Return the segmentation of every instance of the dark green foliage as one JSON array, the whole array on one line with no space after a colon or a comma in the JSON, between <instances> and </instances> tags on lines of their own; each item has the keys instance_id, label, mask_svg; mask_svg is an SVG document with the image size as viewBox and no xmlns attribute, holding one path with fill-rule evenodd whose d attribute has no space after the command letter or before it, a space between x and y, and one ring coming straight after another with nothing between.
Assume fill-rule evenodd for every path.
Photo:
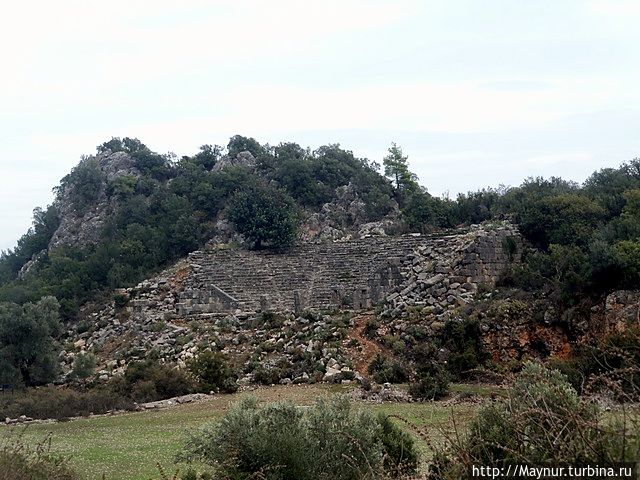
<instances>
[{"instance_id":1,"label":"dark green foliage","mask_svg":"<svg viewBox=\"0 0 640 480\"><path fill-rule=\"evenodd\" d=\"M192 435L181 458L203 462L212 466L223 478L248 479L259 475L266 479L299 480L326 478L345 480L381 477L383 472L393 472L414 473L417 462L415 448L410 436L404 434L385 417L377 418L362 411L354 411L345 397L327 400L320 398L314 406L302 409L289 403L270 404L260 408L255 399L248 398L233 406L220 422L206 427Z\"/></svg>"},{"instance_id":2,"label":"dark green foliage","mask_svg":"<svg viewBox=\"0 0 640 480\"><path fill-rule=\"evenodd\" d=\"M130 363L125 372L123 384L118 385L118 392L122 395L130 395L132 399L138 402L145 402L174 397L184 395L192 392L194 387L192 380L187 376L185 372L174 367L174 366L158 363L152 360L147 360Z\"/></svg>"},{"instance_id":3,"label":"dark green foliage","mask_svg":"<svg viewBox=\"0 0 640 480\"><path fill-rule=\"evenodd\" d=\"M201 391L207 393L211 391L217 392L234 393L237 389L236 376L229 364L225 356L220 352L214 352L206 350L201 352L188 363L188 369L198 382L197 388Z\"/></svg>"},{"instance_id":4,"label":"dark green foliage","mask_svg":"<svg viewBox=\"0 0 640 480\"><path fill-rule=\"evenodd\" d=\"M33 213L33 221L32 226L27 233L18 240L17 245L14 249L0 254L0 285L9 282L15 278L22 267L35 255L43 251L47 246L59 224L59 219L57 210L54 206L50 206L46 209L36 208Z\"/></svg>"},{"instance_id":5,"label":"dark green foliage","mask_svg":"<svg viewBox=\"0 0 640 480\"><path fill-rule=\"evenodd\" d=\"M148 149L139 139L126 137L122 139L118 137L112 137L109 141L105 142L96 148L99 153L104 153L109 151L114 153L117 152L125 152L131 154Z\"/></svg>"},{"instance_id":6,"label":"dark green foliage","mask_svg":"<svg viewBox=\"0 0 640 480\"><path fill-rule=\"evenodd\" d=\"M76 416L105 413L114 410L128 410L134 407L132 399L108 385L91 388L90 389L78 390L70 388L50 387L30 388L23 391L17 391L10 395L0 396L0 414L4 417L16 418L22 415L26 415L33 418L44 419L52 418L57 419L63 419Z\"/></svg>"},{"instance_id":7,"label":"dark green foliage","mask_svg":"<svg viewBox=\"0 0 640 480\"><path fill-rule=\"evenodd\" d=\"M487 360L488 356L483 347L481 331L477 321L467 319L461 321L457 320L447 322L440 336L440 343L450 352L447 364L447 368L450 373L458 378L464 372L475 368L479 366Z\"/></svg>"},{"instance_id":8,"label":"dark green foliage","mask_svg":"<svg viewBox=\"0 0 640 480\"><path fill-rule=\"evenodd\" d=\"M190 160L196 165L202 166L206 170L211 170L216 163L222 155L223 148L217 145L213 146L209 145L204 145L200 147L200 151Z\"/></svg>"},{"instance_id":9,"label":"dark green foliage","mask_svg":"<svg viewBox=\"0 0 640 480\"><path fill-rule=\"evenodd\" d=\"M409 373L404 365L400 361L390 358L378 355L369 366L367 371L371 374L375 382L380 383L403 383L409 381Z\"/></svg>"},{"instance_id":10,"label":"dark green foliage","mask_svg":"<svg viewBox=\"0 0 640 480\"><path fill-rule=\"evenodd\" d=\"M392 478L405 475L409 475L417 470L419 456L413 438L406 432L393 423L390 417L383 414L378 414L378 421L381 427L380 437L383 445L384 454L383 465L385 470L390 473Z\"/></svg>"},{"instance_id":11,"label":"dark green foliage","mask_svg":"<svg viewBox=\"0 0 640 480\"><path fill-rule=\"evenodd\" d=\"M409 385L409 392L413 398L423 400L437 400L447 395L449 388L449 374L442 365L434 362L420 365L417 374L417 379Z\"/></svg>"},{"instance_id":12,"label":"dark green foliage","mask_svg":"<svg viewBox=\"0 0 640 480\"><path fill-rule=\"evenodd\" d=\"M278 162L278 168L275 175L276 175L280 183L290 195L304 206L318 207L330 200L333 192L329 187L317 180L314 174L312 160L302 159L287 159Z\"/></svg>"},{"instance_id":13,"label":"dark green foliage","mask_svg":"<svg viewBox=\"0 0 640 480\"><path fill-rule=\"evenodd\" d=\"M282 368L275 366L261 366L263 365L257 367L253 373L253 377L254 381L260 384L265 385L272 385L277 384L281 378L285 378L286 373L284 372Z\"/></svg>"},{"instance_id":14,"label":"dark green foliage","mask_svg":"<svg viewBox=\"0 0 640 480\"><path fill-rule=\"evenodd\" d=\"M259 186L238 192L231 198L227 212L228 217L238 231L246 237L257 248L261 248L263 244L274 247L284 247L292 245L296 239L298 223L296 207L292 199L285 193L275 188L267 186Z\"/></svg>"},{"instance_id":15,"label":"dark green foliage","mask_svg":"<svg viewBox=\"0 0 640 480\"><path fill-rule=\"evenodd\" d=\"M128 304L129 300L129 296L125 294L119 293L117 293L113 295L114 305L117 309L121 309L123 308Z\"/></svg>"},{"instance_id":16,"label":"dark green foliage","mask_svg":"<svg viewBox=\"0 0 640 480\"><path fill-rule=\"evenodd\" d=\"M98 198L103 189L103 184L105 180L105 176L95 158L88 157L83 159L72 171L61 180L58 192L68 195L69 199L74 207L80 212L84 213Z\"/></svg>"},{"instance_id":17,"label":"dark green foliage","mask_svg":"<svg viewBox=\"0 0 640 480\"><path fill-rule=\"evenodd\" d=\"M72 379L78 379L82 380L87 378L91 376L94 372L97 362L96 358L93 354L89 353L82 353L84 354L79 354L75 357L72 371L70 375Z\"/></svg>"},{"instance_id":18,"label":"dark green foliage","mask_svg":"<svg viewBox=\"0 0 640 480\"><path fill-rule=\"evenodd\" d=\"M388 155L384 157L383 162L385 176L391 179L395 186L396 193L400 198L408 192L418 189L417 176L410 171L407 161L408 157L403 155L402 149L393 142L391 146L388 150Z\"/></svg>"},{"instance_id":19,"label":"dark green foliage","mask_svg":"<svg viewBox=\"0 0 640 480\"><path fill-rule=\"evenodd\" d=\"M582 401L563 375L554 370L549 370L539 365L527 363L508 393L508 398L482 407L470 425L467 436L450 438L445 449L437 453L432 470L432 478L452 479L464 477L472 465L496 466L501 467L509 464L550 465L610 465L615 462L636 461L640 452L638 437L638 425L633 423L603 422L596 405Z\"/></svg>"},{"instance_id":20,"label":"dark green foliage","mask_svg":"<svg viewBox=\"0 0 640 480\"><path fill-rule=\"evenodd\" d=\"M409 230L426 233L435 227L441 227L446 228L454 226L455 219L451 202L434 197L425 192L416 190L405 196L404 207L402 210L402 216Z\"/></svg>"},{"instance_id":21,"label":"dark green foliage","mask_svg":"<svg viewBox=\"0 0 640 480\"><path fill-rule=\"evenodd\" d=\"M0 363L2 367L0 371L0 382L5 383L23 383L29 386L41 384L53 381L56 377L58 368L57 357L58 349L52 337L59 335L61 328L59 317L59 305L54 297L46 297L35 303L27 303L21 306L9 303L0 304Z\"/></svg>"},{"instance_id":22,"label":"dark green foliage","mask_svg":"<svg viewBox=\"0 0 640 480\"><path fill-rule=\"evenodd\" d=\"M578 194L564 194L542 198L529 205L519 213L519 223L523 234L538 247L547 248L553 244L586 246L594 230L604 218L605 213L604 209L588 198Z\"/></svg>"},{"instance_id":23,"label":"dark green foliage","mask_svg":"<svg viewBox=\"0 0 640 480\"><path fill-rule=\"evenodd\" d=\"M137 180L134 176L126 175L120 175L111 181L108 185L108 191L109 195L114 196L121 200L123 200L133 195L135 192L137 184Z\"/></svg>"},{"instance_id":24,"label":"dark green foliage","mask_svg":"<svg viewBox=\"0 0 640 480\"><path fill-rule=\"evenodd\" d=\"M240 135L234 135L229 141L227 147L228 153L231 158L236 157L240 153L244 151L249 151L253 156L257 158L261 156L265 153L265 148L252 137L244 137Z\"/></svg>"},{"instance_id":25,"label":"dark green foliage","mask_svg":"<svg viewBox=\"0 0 640 480\"><path fill-rule=\"evenodd\" d=\"M452 214L458 223L469 223L476 224L493 218L497 212L501 198L502 192L492 189L483 189L476 192L469 192L466 194L459 194L455 203L452 204Z\"/></svg>"},{"instance_id":26,"label":"dark green foliage","mask_svg":"<svg viewBox=\"0 0 640 480\"><path fill-rule=\"evenodd\" d=\"M34 448L23 443L20 437L13 438L9 436L4 438L0 444L0 480L79 480L80 476L69 466L68 459L51 452L50 438L46 439Z\"/></svg>"}]
</instances>

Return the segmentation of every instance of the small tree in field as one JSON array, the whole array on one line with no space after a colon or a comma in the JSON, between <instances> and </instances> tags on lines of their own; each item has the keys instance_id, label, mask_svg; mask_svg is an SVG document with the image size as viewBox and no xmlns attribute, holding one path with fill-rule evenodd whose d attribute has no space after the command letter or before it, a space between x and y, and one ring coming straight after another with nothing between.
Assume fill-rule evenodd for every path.
<instances>
[{"instance_id":1,"label":"small tree in field","mask_svg":"<svg viewBox=\"0 0 640 480\"><path fill-rule=\"evenodd\" d=\"M294 243L297 235L298 220L295 203L287 194L276 188L268 186L257 186L237 192L232 198L227 211L228 217L238 232L245 236L247 240L253 242L255 248L260 248L265 244L274 247L285 247Z\"/></svg>"}]
</instances>

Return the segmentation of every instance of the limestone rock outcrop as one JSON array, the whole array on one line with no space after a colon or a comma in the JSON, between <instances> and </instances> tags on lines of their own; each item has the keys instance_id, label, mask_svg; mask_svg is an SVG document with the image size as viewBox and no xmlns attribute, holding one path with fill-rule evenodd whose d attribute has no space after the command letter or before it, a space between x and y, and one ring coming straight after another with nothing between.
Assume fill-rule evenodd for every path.
<instances>
[{"instance_id":1,"label":"limestone rock outcrop","mask_svg":"<svg viewBox=\"0 0 640 480\"><path fill-rule=\"evenodd\" d=\"M96 198L86 210L79 210L71 199L71 186L59 191L56 203L60 219L60 224L49 244L49 249L64 245L82 248L98 243L101 237L104 226L114 208L115 197L108 198L107 186L120 176L130 176L137 179L140 175L133 158L125 152L107 152L85 158L80 162L94 162L98 167L101 178L100 184L95 187Z\"/></svg>"}]
</instances>

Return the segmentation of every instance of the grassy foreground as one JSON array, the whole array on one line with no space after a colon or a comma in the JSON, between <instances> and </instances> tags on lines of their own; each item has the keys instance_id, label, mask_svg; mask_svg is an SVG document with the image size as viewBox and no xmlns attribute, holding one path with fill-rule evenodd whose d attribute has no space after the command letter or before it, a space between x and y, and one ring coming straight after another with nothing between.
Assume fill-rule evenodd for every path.
<instances>
[{"instance_id":1,"label":"grassy foreground","mask_svg":"<svg viewBox=\"0 0 640 480\"><path fill-rule=\"evenodd\" d=\"M172 473L181 466L173 463L173 457L181 448L187 431L196 429L203 424L215 420L246 393L238 393L230 395L221 395L203 403L182 405L161 410L130 413L112 416L101 416L52 424L35 424L14 429L3 427L0 431L4 435L21 435L24 441L31 444L39 443L51 433L52 439L52 451L71 457L71 463L85 479L120 480L146 480L160 478L156 464L160 463L167 473ZM453 415L458 425L466 423L476 409L475 405L467 403L448 406L444 401L434 403L378 404L361 403L362 407L374 411L397 415L420 427L429 425L428 433L436 442L439 436L437 429L451 425ZM323 385L295 386L277 386L257 389L251 393L264 402L289 400L299 405L309 405L319 396L345 391L340 387ZM423 442L420 448L426 452L426 446Z\"/></svg>"}]
</instances>

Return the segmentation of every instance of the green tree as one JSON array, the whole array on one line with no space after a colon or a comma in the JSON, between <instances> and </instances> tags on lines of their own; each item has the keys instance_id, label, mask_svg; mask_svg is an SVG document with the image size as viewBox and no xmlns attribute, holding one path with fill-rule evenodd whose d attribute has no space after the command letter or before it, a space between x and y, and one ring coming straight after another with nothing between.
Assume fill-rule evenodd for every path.
<instances>
[{"instance_id":1,"label":"green tree","mask_svg":"<svg viewBox=\"0 0 640 480\"><path fill-rule=\"evenodd\" d=\"M391 146L388 150L388 155L383 158L384 174L394 182L396 190L399 194L417 189L417 176L409 170L408 161L408 156L403 155L402 149L393 142Z\"/></svg>"},{"instance_id":2,"label":"green tree","mask_svg":"<svg viewBox=\"0 0 640 480\"><path fill-rule=\"evenodd\" d=\"M236 135L231 138L227 146L229 156L233 158L243 151L248 151L256 158L264 154L265 150L258 141L251 137L245 137L240 135Z\"/></svg>"},{"instance_id":3,"label":"green tree","mask_svg":"<svg viewBox=\"0 0 640 480\"><path fill-rule=\"evenodd\" d=\"M231 198L227 212L228 217L238 232L254 244L255 248L261 248L265 243L273 247L284 247L293 244L296 238L298 225L298 218L295 203L287 194L276 188L269 186L256 186L238 192Z\"/></svg>"},{"instance_id":4,"label":"green tree","mask_svg":"<svg viewBox=\"0 0 640 480\"><path fill-rule=\"evenodd\" d=\"M53 337L59 334L61 327L59 319L59 305L55 297L45 297L36 303L28 303L22 306L10 303L0 304L0 364L3 368L0 374L3 381L10 381L21 380L27 385L43 384L54 380L57 374L57 349Z\"/></svg>"},{"instance_id":5,"label":"green tree","mask_svg":"<svg viewBox=\"0 0 640 480\"><path fill-rule=\"evenodd\" d=\"M97 363L97 359L94 354L88 353L84 353L76 356L73 364L73 368L71 373L71 377L78 379L83 380L91 376L93 373Z\"/></svg>"},{"instance_id":6,"label":"green tree","mask_svg":"<svg viewBox=\"0 0 640 480\"><path fill-rule=\"evenodd\" d=\"M207 144L200 147L200 151L192 158L193 163L200 165L207 170L211 170L211 169L215 164L221 156L223 148L217 145L212 146Z\"/></svg>"},{"instance_id":7,"label":"green tree","mask_svg":"<svg viewBox=\"0 0 640 480\"><path fill-rule=\"evenodd\" d=\"M213 352L208 350L200 353L188 363L188 369L197 380L201 390L207 393L211 391L215 392L220 391L231 393L237 391L236 377L225 356L220 352Z\"/></svg>"}]
</instances>

